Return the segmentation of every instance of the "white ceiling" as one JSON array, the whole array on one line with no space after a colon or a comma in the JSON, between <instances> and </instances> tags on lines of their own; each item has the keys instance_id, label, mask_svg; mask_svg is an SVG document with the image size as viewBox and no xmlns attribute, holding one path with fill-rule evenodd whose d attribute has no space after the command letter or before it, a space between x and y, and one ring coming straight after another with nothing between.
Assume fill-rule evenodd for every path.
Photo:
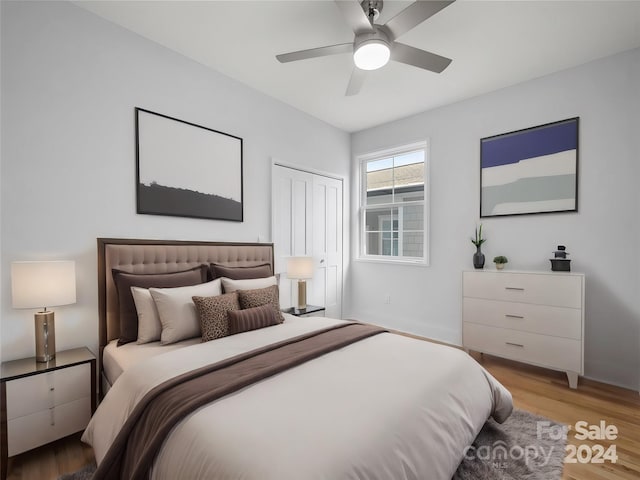
<instances>
[{"instance_id":1,"label":"white ceiling","mask_svg":"<svg viewBox=\"0 0 640 480\"><path fill-rule=\"evenodd\" d=\"M404 43L451 58L452 63L441 75L393 62L379 70L368 73L363 88L357 96L346 97L344 93L353 67L351 55L346 54L282 64L275 59L276 54L352 41L354 36L333 0L265 1L75 1L78 5L105 18L346 131L353 132L538 77L632 48L640 47L640 1L513 1L458 0L398 39ZM376 23L384 23L413 2L385 0L383 12Z\"/></svg>"}]
</instances>

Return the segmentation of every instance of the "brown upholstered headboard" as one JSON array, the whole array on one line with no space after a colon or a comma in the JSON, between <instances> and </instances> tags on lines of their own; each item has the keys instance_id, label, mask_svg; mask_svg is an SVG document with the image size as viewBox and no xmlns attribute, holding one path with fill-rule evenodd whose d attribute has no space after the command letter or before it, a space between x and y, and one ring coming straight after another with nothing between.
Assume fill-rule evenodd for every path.
<instances>
[{"instance_id":1,"label":"brown upholstered headboard","mask_svg":"<svg viewBox=\"0 0 640 480\"><path fill-rule=\"evenodd\" d=\"M111 270L115 268L135 273L163 273L184 270L197 265L215 263L231 266L251 266L269 263L273 273L274 269L273 243L232 243L208 242L152 240L117 239L98 238L99 332L100 358L104 347L110 341L119 337L118 301Z\"/></svg>"}]
</instances>

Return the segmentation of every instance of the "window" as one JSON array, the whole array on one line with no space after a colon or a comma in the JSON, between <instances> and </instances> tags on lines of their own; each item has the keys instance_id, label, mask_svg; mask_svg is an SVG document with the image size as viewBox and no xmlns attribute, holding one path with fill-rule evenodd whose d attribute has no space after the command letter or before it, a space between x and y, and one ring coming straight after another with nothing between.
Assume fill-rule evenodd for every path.
<instances>
[{"instance_id":1,"label":"window","mask_svg":"<svg viewBox=\"0 0 640 480\"><path fill-rule=\"evenodd\" d=\"M427 263L426 226L427 212L426 177L427 167L425 142L360 157L361 181L360 232L360 258L385 261L423 263Z\"/></svg>"}]
</instances>

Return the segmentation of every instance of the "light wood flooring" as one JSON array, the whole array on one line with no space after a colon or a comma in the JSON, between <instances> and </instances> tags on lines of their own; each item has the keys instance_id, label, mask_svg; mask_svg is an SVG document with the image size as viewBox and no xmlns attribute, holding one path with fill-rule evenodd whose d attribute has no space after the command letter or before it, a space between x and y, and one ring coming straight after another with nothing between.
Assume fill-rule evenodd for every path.
<instances>
[{"instance_id":1,"label":"light wood flooring","mask_svg":"<svg viewBox=\"0 0 640 480\"><path fill-rule=\"evenodd\" d=\"M578 441L569 432L569 444L602 444L606 449L612 442L617 446L618 463L588 464L565 464L563 480L595 480L640 479L640 395L636 392L580 378L578 390L569 390L565 374L495 358L487 355L482 356L474 353L474 357L511 391L516 407L571 425L583 420L596 425L602 420L617 426L620 435L613 441ZM93 461L92 450L81 443L78 434L10 459L8 480L55 480L60 474L72 472Z\"/></svg>"}]
</instances>

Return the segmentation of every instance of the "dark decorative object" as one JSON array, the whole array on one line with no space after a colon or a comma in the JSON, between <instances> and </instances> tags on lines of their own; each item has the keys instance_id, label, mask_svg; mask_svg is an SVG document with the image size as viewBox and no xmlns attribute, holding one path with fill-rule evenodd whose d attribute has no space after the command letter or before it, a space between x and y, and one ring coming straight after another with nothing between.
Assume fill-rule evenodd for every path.
<instances>
[{"instance_id":1,"label":"dark decorative object","mask_svg":"<svg viewBox=\"0 0 640 480\"><path fill-rule=\"evenodd\" d=\"M479 269L483 269L485 262L485 256L481 251L481 247L477 245L477 249L473 256L473 262L474 268Z\"/></svg>"},{"instance_id":2,"label":"dark decorative object","mask_svg":"<svg viewBox=\"0 0 640 480\"><path fill-rule=\"evenodd\" d=\"M137 213L226 220L243 222L243 187L242 182L243 142L241 138L171 117L142 109L135 108L137 161Z\"/></svg>"},{"instance_id":3,"label":"dark decorative object","mask_svg":"<svg viewBox=\"0 0 640 480\"><path fill-rule=\"evenodd\" d=\"M481 250L481 245L487 240L482 238L482 224L480 224L480 228L476 227L475 232L475 238L471 237L471 241L476 247L476 252L473 256L473 262L474 268L479 269L483 269L485 261L485 257Z\"/></svg>"},{"instance_id":4,"label":"dark decorative object","mask_svg":"<svg viewBox=\"0 0 640 480\"><path fill-rule=\"evenodd\" d=\"M480 210L480 217L515 215L557 212L572 212L578 210L578 155L579 117L569 119L481 139Z\"/></svg>"},{"instance_id":5,"label":"dark decorative object","mask_svg":"<svg viewBox=\"0 0 640 480\"><path fill-rule=\"evenodd\" d=\"M566 252L566 248L564 245L560 245L557 247L557 251L554 251L554 258L550 259L552 271L570 271L570 264L571 260L565 257L570 254Z\"/></svg>"}]
</instances>

